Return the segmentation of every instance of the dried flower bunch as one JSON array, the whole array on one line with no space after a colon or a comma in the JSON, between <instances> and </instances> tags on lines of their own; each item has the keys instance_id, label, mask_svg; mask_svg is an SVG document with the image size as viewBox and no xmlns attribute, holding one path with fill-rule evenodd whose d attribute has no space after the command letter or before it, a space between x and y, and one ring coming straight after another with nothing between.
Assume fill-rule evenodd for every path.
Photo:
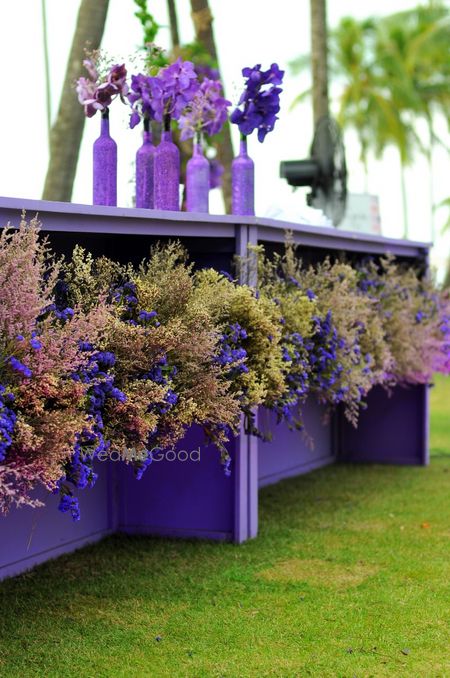
<instances>
[{"instance_id":1,"label":"dried flower bunch","mask_svg":"<svg viewBox=\"0 0 450 678\"><path fill-rule=\"evenodd\" d=\"M57 490L64 463L72 456L78 435L95 436L95 419L87 414L86 405L90 389L100 386L106 381L102 374L96 374L84 381L74 379L73 375L89 370L95 363L95 352L82 348L87 340L101 344L107 313L105 302L100 298L91 310L84 312L77 306L57 309L53 292L61 266L51 257L46 243L38 241L38 223L33 219L29 225L23 220L18 230L4 229L0 237L0 282L2 289L2 303L0 307L0 380L1 387L0 464L0 508L5 511L10 505L35 504L29 492L38 482L51 490Z\"/></svg>"},{"instance_id":2,"label":"dried flower bunch","mask_svg":"<svg viewBox=\"0 0 450 678\"><path fill-rule=\"evenodd\" d=\"M303 267L292 243L288 241L283 255L277 255L271 260L266 258L262 249L257 247L241 265L242 269L257 268L259 294L273 300L280 306L282 318L282 345L287 387L281 399L270 404L280 418L295 428L302 428L301 405L310 394L331 408L342 402L347 419L356 425L360 408L365 408L365 398L372 387L379 384L389 389L398 384L429 383L435 371L450 373L450 302L445 293L440 293L431 279L421 278L413 268L398 264L392 257L382 258L378 263L370 259L355 268L346 263L326 261L313 267Z\"/></svg>"},{"instance_id":3,"label":"dried flower bunch","mask_svg":"<svg viewBox=\"0 0 450 678\"><path fill-rule=\"evenodd\" d=\"M152 462L152 451L173 447L194 423L203 427L205 437L219 448L226 475L231 472L226 443L237 434L242 414L250 432L257 434L253 414L258 405L271 409L291 427L302 429L301 409L307 397L313 397L332 408L341 403L353 424L368 393L375 384L391 388L397 384L428 383L434 371L450 373L450 301L429 279L387 257L379 262L369 260L355 268L346 263L327 261L314 267L303 268L290 242L284 253L269 260L261 248L255 248L240 264L242 275L257 274L257 288L239 284L227 274L210 269L194 272L180 244L156 247L137 269L103 258L96 259L77 246L69 262L57 261L39 235L39 223L22 220L18 230L5 229L0 236L0 284L3 292L0 308L0 510L5 512L13 505L39 505L32 490L39 484L60 495L59 508L77 520L80 514L76 490L94 486L99 467L94 460L110 450L135 449L136 457L130 460L138 480Z\"/></svg>"}]
</instances>

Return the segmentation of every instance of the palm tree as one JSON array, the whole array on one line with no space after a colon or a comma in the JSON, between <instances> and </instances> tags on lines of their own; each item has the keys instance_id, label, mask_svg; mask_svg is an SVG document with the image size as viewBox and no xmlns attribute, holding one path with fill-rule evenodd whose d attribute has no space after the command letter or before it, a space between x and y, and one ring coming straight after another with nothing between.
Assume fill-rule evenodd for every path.
<instances>
[{"instance_id":1,"label":"palm tree","mask_svg":"<svg viewBox=\"0 0 450 678\"><path fill-rule=\"evenodd\" d=\"M52 120L51 109L51 89L50 76L49 57L48 40L47 19L46 0L41 0L41 16L42 20L43 42L44 61L45 79L46 103L47 133L47 139L50 152L51 118Z\"/></svg>"},{"instance_id":2,"label":"palm tree","mask_svg":"<svg viewBox=\"0 0 450 678\"><path fill-rule=\"evenodd\" d=\"M178 24L178 19L176 7L175 0L167 0L168 11L169 17L169 21L171 34L172 50L174 51L178 49L180 45L179 33Z\"/></svg>"},{"instance_id":3,"label":"palm tree","mask_svg":"<svg viewBox=\"0 0 450 678\"><path fill-rule=\"evenodd\" d=\"M328 81L328 59L326 7L326 0L310 0L311 34L311 46L312 78L313 112L314 124L317 125L318 121L329 114Z\"/></svg>"},{"instance_id":4,"label":"palm tree","mask_svg":"<svg viewBox=\"0 0 450 678\"><path fill-rule=\"evenodd\" d=\"M429 185L431 214L430 219L432 233L434 234L434 207L432 159L436 136L434 132L434 118L436 111L440 109L449 120L448 106L450 99L450 16L448 10L440 3L434 3L426 7L422 6L386 17L380 24L377 37L376 53L381 72L381 79L390 91L391 100L404 120L409 123L411 150L417 148L424 153L428 161L430 181ZM413 122L422 116L427 122L429 136L428 144L422 142L414 131ZM399 144L402 166L402 178L405 161L409 161Z\"/></svg>"},{"instance_id":5,"label":"palm tree","mask_svg":"<svg viewBox=\"0 0 450 678\"><path fill-rule=\"evenodd\" d=\"M438 112L444 115L449 123L450 85L450 12L441 2L434 2L427 6L420 6L414 9L392 15L384 20L385 29L388 34L390 50L385 65L385 72L395 83L403 83L403 88L398 91L397 103L415 117L424 117L428 128L428 145L417 140L417 145L426 156L429 168L430 218L432 235L434 236L434 210L435 212L433 185L433 151L436 143L444 145L435 133L435 117ZM410 92L405 96L406 89Z\"/></svg>"},{"instance_id":6,"label":"palm tree","mask_svg":"<svg viewBox=\"0 0 450 678\"><path fill-rule=\"evenodd\" d=\"M367 159L370 150L379 158L388 145L393 145L398 149L401 171L401 188L404 217L404 236L408 234L405 168L412 160L416 149L426 153L431 166L433 144L436 140L433 127L433 115L438 108L448 117L450 90L450 58L449 10L437 1L426 7L421 7L377 20L373 19L359 21L345 17L330 35L330 49L331 77L340 87L338 119L343 128L353 127L358 134L367 183ZM429 126L430 145L425 145L415 132L414 123L418 117L425 117ZM301 67L307 65L304 57L295 64ZM305 92L298 99L304 98Z\"/></svg>"},{"instance_id":7,"label":"palm tree","mask_svg":"<svg viewBox=\"0 0 450 678\"><path fill-rule=\"evenodd\" d=\"M361 158L365 167L366 181L368 172L367 161L369 151L373 152L376 158L380 158L388 145L394 145L399 153L401 189L404 223L404 237L408 236L408 216L405 174L405 167L412 161L414 148L417 140L413 127L404 109L416 107L415 94L408 78L404 77L402 60L383 21L368 20L359 23L353 19L343 19L334 34L335 44L335 61L337 72L343 76L344 82L340 99L339 121L344 128L354 127L358 134L361 146Z\"/></svg>"}]
</instances>

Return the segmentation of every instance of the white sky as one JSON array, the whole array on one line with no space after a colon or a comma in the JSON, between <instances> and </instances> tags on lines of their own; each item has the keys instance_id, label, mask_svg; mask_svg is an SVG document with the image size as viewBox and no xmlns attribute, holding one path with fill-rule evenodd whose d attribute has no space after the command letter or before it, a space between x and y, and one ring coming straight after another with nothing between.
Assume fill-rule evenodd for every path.
<instances>
[{"instance_id":1,"label":"white sky","mask_svg":"<svg viewBox=\"0 0 450 678\"><path fill-rule=\"evenodd\" d=\"M15 3L3 1L0 6L0 39L1 61L8 70L4 82L0 112L0 195L40 199L48 161L41 14L41 0L25 0ZM268 12L260 0L210 0L221 67L227 96L234 101L242 81L240 69L261 62L265 68L276 60L282 68L298 55L309 50L309 0L278 0ZM307 86L307 75L293 77L287 71L282 98L282 110L275 129L261 145L253 136L250 140L250 153L256 164L256 211L260 214L290 198L290 189L278 176L280 160L307 158L312 137L312 115L309 102L290 110L290 105L296 94ZM80 0L47 0L47 5L53 116L56 111ZM398 158L395 149L388 149L381 162L370 160L369 192L379 195L383 232L387 235L401 237L402 219ZM135 8L133 0L110 0L108 19L102 46L111 54L127 58L141 41L140 25L133 15ZM428 241L431 237L429 190L429 176L425 160L419 156L407 172L410 238ZM120 205L130 205L133 191L132 160L140 141L139 130L127 130L128 114L125 107L116 101L111 111L112 134L119 144L119 176L118 199ZM406 9L417 4L408 0L328 0L328 20L332 28L344 14L362 18L371 14L380 15ZM99 119L95 118L86 122L73 198L74 202L87 203L91 202L91 163L92 144L99 132ZM346 137L350 192L364 192L364 177L358 158L359 151L356 138L349 133ZM436 203L450 195L449 177L449 157L442 151L437 151L434 160L434 190ZM168 48L170 40L165 0L149 0L148 6L163 27L156 41ZM191 41L193 34L189 0L177 0L181 41ZM438 237L434 260L441 265L450 251L450 235ZM437 232L447 216L444 209L436 213ZM443 123L438 130L449 146L448 131ZM212 202L213 211L221 211L220 199ZM74 106L78 104L74 93Z\"/></svg>"}]
</instances>

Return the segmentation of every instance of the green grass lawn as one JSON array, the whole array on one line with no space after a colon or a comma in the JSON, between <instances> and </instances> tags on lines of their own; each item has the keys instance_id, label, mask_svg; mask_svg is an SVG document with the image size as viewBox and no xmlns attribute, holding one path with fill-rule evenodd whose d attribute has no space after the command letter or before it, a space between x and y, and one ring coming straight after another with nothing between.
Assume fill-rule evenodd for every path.
<instances>
[{"instance_id":1,"label":"green grass lawn","mask_svg":"<svg viewBox=\"0 0 450 678\"><path fill-rule=\"evenodd\" d=\"M260 536L242 546L144 538L113 537L0 585L0 677L107 677L148 678L305 676L436 678L450 676L450 557L450 379L438 379L432 394L432 462L429 468L335 466L267 488L261 492Z\"/></svg>"}]
</instances>

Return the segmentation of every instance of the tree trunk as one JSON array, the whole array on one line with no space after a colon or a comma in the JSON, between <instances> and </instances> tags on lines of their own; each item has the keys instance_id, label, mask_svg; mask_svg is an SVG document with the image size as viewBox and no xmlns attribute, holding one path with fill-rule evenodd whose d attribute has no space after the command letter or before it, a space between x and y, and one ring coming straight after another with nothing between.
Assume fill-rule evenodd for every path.
<instances>
[{"instance_id":1,"label":"tree trunk","mask_svg":"<svg viewBox=\"0 0 450 678\"><path fill-rule=\"evenodd\" d=\"M57 117L50 134L50 158L43 193L43 199L69 202L71 199L85 119L83 108L77 101L74 85L75 81L82 73L82 64L85 47L96 48L100 46L105 24L109 0L82 0L78 15L77 22L67 66Z\"/></svg>"},{"instance_id":2,"label":"tree trunk","mask_svg":"<svg viewBox=\"0 0 450 678\"><path fill-rule=\"evenodd\" d=\"M311 49L312 71L313 93L313 106L314 126L324 116L328 115L329 111L328 86L327 43L326 0L310 0L311 30Z\"/></svg>"},{"instance_id":3,"label":"tree trunk","mask_svg":"<svg viewBox=\"0 0 450 678\"><path fill-rule=\"evenodd\" d=\"M172 49L175 51L179 48L180 44L177 14L176 9L175 0L167 0L168 11L169 15L170 28L172 45Z\"/></svg>"},{"instance_id":4,"label":"tree trunk","mask_svg":"<svg viewBox=\"0 0 450 678\"><path fill-rule=\"evenodd\" d=\"M201 43L216 63L220 72L220 70L212 25L213 19L209 6L208 0L191 0L192 17L197 41ZM231 165L233 158L233 149L229 124L227 123L224 127L216 146L218 159L224 167L224 172L222 180L222 189L225 206L227 214L231 212Z\"/></svg>"},{"instance_id":5,"label":"tree trunk","mask_svg":"<svg viewBox=\"0 0 450 678\"><path fill-rule=\"evenodd\" d=\"M215 61L218 62L217 52L214 37L212 26L213 18L209 5L208 0L191 0L191 13L194 25L196 39L203 45L206 50Z\"/></svg>"},{"instance_id":6,"label":"tree trunk","mask_svg":"<svg viewBox=\"0 0 450 678\"><path fill-rule=\"evenodd\" d=\"M46 109L47 127L47 142L50 150L51 118L52 120L51 109L51 93L50 76L49 61L48 38L47 23L46 0L41 0L41 11L43 35L44 66L45 72Z\"/></svg>"},{"instance_id":7,"label":"tree trunk","mask_svg":"<svg viewBox=\"0 0 450 678\"><path fill-rule=\"evenodd\" d=\"M402 202L403 216L403 238L408 239L409 234L408 219L407 191L406 190L405 165L400 152L400 169L401 191Z\"/></svg>"}]
</instances>

